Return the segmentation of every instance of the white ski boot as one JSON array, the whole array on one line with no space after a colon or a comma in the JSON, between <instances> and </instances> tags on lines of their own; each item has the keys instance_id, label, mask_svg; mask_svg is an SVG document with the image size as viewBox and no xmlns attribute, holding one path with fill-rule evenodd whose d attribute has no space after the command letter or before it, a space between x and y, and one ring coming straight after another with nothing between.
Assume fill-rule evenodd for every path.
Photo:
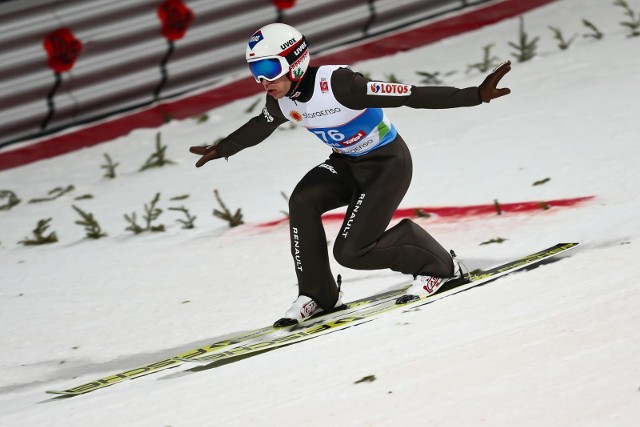
<instances>
[{"instance_id":1,"label":"white ski boot","mask_svg":"<svg viewBox=\"0 0 640 427\"><path fill-rule=\"evenodd\" d=\"M324 312L324 311L314 300L309 297L301 294L292 304L283 317L274 323L274 327L280 327L291 326L304 321L317 314ZM338 299L332 311L342 309L347 307L342 302L342 293L340 290Z\"/></svg>"},{"instance_id":2,"label":"white ski boot","mask_svg":"<svg viewBox=\"0 0 640 427\"><path fill-rule=\"evenodd\" d=\"M450 253L453 261L453 275L445 278L426 275L418 275L407 290L405 295L399 297L396 301L397 304L405 304L409 302L417 300L425 296L433 294L443 287L447 283L455 281L466 281L467 279L461 264L457 259L455 254L452 250Z\"/></svg>"}]
</instances>

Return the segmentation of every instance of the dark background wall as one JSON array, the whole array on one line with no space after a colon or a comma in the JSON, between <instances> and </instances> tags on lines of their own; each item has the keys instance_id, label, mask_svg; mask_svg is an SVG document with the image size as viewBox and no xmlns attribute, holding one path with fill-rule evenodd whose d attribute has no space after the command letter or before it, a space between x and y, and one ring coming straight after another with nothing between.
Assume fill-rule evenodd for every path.
<instances>
[{"instance_id":1,"label":"dark background wall","mask_svg":"<svg viewBox=\"0 0 640 427\"><path fill-rule=\"evenodd\" d=\"M259 26L278 21L294 25L305 34L315 53L325 52L347 43L371 38L399 28L405 28L429 18L489 1L487 0L147 0L22 0L0 2L0 147L82 123L90 122L119 112L128 111L159 101L247 76L244 54L246 40ZM160 16L159 9L164 11L164 20ZM49 50L44 49L47 39Z\"/></svg>"}]
</instances>

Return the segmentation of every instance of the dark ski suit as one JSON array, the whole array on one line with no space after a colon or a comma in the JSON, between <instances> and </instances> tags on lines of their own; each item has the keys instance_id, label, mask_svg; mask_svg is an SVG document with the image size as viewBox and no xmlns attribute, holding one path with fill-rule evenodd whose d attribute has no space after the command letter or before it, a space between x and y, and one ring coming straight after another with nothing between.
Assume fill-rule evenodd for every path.
<instances>
[{"instance_id":1,"label":"dark ski suit","mask_svg":"<svg viewBox=\"0 0 640 427\"><path fill-rule=\"evenodd\" d=\"M345 267L365 270L386 268L411 275L423 274L442 277L452 274L453 265L449 253L422 228L407 219L386 230L410 183L412 174L412 160L406 144L385 116L382 107L404 107L438 109L480 105L481 101L477 86L461 89L450 87L424 87L372 81L344 66L309 67L297 91L291 97L277 100L268 95L263 111L219 143L217 147L220 157L228 157L267 138L278 126L288 121L299 122L334 150L329 158L306 174L297 185L289 201L291 249L299 286L299 294L311 297L324 309L332 309L338 298L338 290L330 268L326 237L321 218L322 213L347 205L346 216L335 242L333 252L335 259Z\"/></svg>"}]
</instances>

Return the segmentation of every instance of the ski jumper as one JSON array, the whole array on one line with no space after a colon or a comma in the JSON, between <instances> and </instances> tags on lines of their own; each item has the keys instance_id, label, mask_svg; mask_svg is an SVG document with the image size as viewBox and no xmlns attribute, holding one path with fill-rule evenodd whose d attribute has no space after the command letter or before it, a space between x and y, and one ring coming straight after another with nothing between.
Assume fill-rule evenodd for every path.
<instances>
[{"instance_id":1,"label":"ski jumper","mask_svg":"<svg viewBox=\"0 0 640 427\"><path fill-rule=\"evenodd\" d=\"M338 289L330 268L326 237L321 218L322 214L332 209L347 206L345 218L333 247L333 255L340 264L349 268L367 270L387 268L407 274L446 277L452 274L453 265L450 255L430 234L407 218L387 230L393 215L408 189L412 174L412 160L407 146L383 111L382 107L448 108L481 104L477 86L463 89L448 87L423 87L394 83L372 81L346 67L334 66L310 67L294 96L277 100L268 95L263 111L219 143L218 151L222 157L228 157L265 139L281 124L290 121L304 127L332 149L330 157L308 172L296 186L289 200L291 251L299 287L299 294L312 298L324 309L332 309L338 298Z\"/></svg>"}]
</instances>

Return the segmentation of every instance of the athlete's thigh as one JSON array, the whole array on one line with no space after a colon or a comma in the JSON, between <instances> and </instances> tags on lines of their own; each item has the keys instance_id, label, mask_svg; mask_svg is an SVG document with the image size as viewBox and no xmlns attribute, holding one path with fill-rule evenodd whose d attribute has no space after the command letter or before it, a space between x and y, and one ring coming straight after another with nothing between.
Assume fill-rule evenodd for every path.
<instances>
[{"instance_id":1,"label":"athlete's thigh","mask_svg":"<svg viewBox=\"0 0 640 427\"><path fill-rule=\"evenodd\" d=\"M349 171L344 166L340 160L334 159L329 159L310 170L299 182L296 186L290 198L290 209L313 210L321 214L330 210L340 207L348 205L355 190L349 178Z\"/></svg>"},{"instance_id":2,"label":"athlete's thigh","mask_svg":"<svg viewBox=\"0 0 640 427\"><path fill-rule=\"evenodd\" d=\"M398 145L391 147L383 147L377 155L355 165L352 172L358 187L358 191L349 206L343 227L343 232L348 227L348 232L361 244L376 240L383 234L386 229L409 186L412 174L412 166L411 159L403 142L397 141Z\"/></svg>"}]
</instances>

